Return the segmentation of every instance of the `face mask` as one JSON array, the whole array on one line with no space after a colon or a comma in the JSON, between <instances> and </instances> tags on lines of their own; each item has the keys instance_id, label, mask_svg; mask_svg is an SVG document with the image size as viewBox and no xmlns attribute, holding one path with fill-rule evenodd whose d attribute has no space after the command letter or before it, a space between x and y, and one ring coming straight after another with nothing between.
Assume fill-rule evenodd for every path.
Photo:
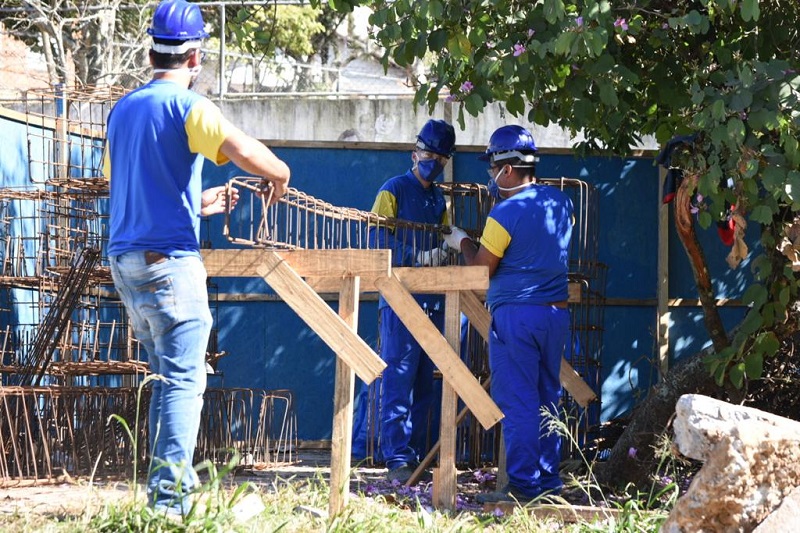
<instances>
[{"instance_id":1,"label":"face mask","mask_svg":"<svg viewBox=\"0 0 800 533\"><path fill-rule=\"evenodd\" d=\"M433 181L442 174L444 167L437 159L428 159L426 160L418 160L416 165L418 173L422 179L429 182Z\"/></svg>"},{"instance_id":2,"label":"face mask","mask_svg":"<svg viewBox=\"0 0 800 533\"><path fill-rule=\"evenodd\" d=\"M501 200L505 198L499 194L502 192L511 192L532 186L533 182L524 183L516 186L508 188L504 187L500 187L497 183L497 179L503 171L502 167L501 170L496 174L494 178L490 179L487 185L489 195L496 200Z\"/></svg>"}]
</instances>

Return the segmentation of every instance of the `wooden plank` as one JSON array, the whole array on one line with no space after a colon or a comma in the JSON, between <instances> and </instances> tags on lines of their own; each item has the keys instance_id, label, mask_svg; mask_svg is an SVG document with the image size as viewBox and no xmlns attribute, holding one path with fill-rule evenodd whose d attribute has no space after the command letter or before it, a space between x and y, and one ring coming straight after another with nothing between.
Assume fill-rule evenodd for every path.
<instances>
[{"instance_id":1,"label":"wooden plank","mask_svg":"<svg viewBox=\"0 0 800 533\"><path fill-rule=\"evenodd\" d=\"M669 289L669 205L663 203L663 187L659 187L659 202L657 264L657 303L656 323L659 369L659 380L667 374L669 365L669 323L671 319L671 314L668 307ZM663 183L666 176L667 169L659 165L659 183Z\"/></svg>"},{"instance_id":2,"label":"wooden plank","mask_svg":"<svg viewBox=\"0 0 800 533\"><path fill-rule=\"evenodd\" d=\"M458 398L454 388L449 382L443 380L440 422L440 434L439 472L438 481L441 487L433 490L438 499L433 502L435 507L450 510L455 510L457 489L456 448L456 438L457 428L456 415ZM461 331L460 310L460 300L458 291L447 291L445 298L445 307L444 326L445 338L455 353L460 353L460 335Z\"/></svg>"},{"instance_id":3,"label":"wooden plank","mask_svg":"<svg viewBox=\"0 0 800 533\"><path fill-rule=\"evenodd\" d=\"M488 340L489 336L491 317L489 311L476 293L471 291L466 291L461 294L461 310L467 317L472 327L482 336L484 340Z\"/></svg>"},{"instance_id":4,"label":"wooden plank","mask_svg":"<svg viewBox=\"0 0 800 533\"><path fill-rule=\"evenodd\" d=\"M386 365L374 351L324 302L276 252L270 252L263 255L264 263L256 269L258 273L329 347L342 359L346 362L365 383L370 383L382 372Z\"/></svg>"},{"instance_id":5,"label":"wooden plank","mask_svg":"<svg viewBox=\"0 0 800 533\"><path fill-rule=\"evenodd\" d=\"M519 511L524 512L540 520L555 519L563 523L569 523L603 521L613 518L617 520L622 512L618 509L599 507L566 505L532 502L524 506L513 502L498 502L484 505L483 510L488 513L498 510L507 515Z\"/></svg>"},{"instance_id":6,"label":"wooden plank","mask_svg":"<svg viewBox=\"0 0 800 533\"><path fill-rule=\"evenodd\" d=\"M597 400L596 394L580 376L566 359L562 357L559 377L562 385L573 398L581 407L586 408L590 402Z\"/></svg>"},{"instance_id":7,"label":"wooden plank","mask_svg":"<svg viewBox=\"0 0 800 533\"><path fill-rule=\"evenodd\" d=\"M405 288L396 275L376 281L379 291L417 341L437 366L446 381L451 384L462 399L485 429L489 429L503 417L502 413L446 340L431 322L415 300Z\"/></svg>"},{"instance_id":8,"label":"wooden plank","mask_svg":"<svg viewBox=\"0 0 800 533\"><path fill-rule=\"evenodd\" d=\"M485 291L488 287L488 268L483 266L447 266L445 267L396 267L391 270L397 276L410 292L418 294L443 294L449 290L470 290ZM307 279L307 283L318 292L337 292L341 281L327 275ZM377 291L376 279L386 277L381 274L370 277L366 275L362 277L361 290L365 292Z\"/></svg>"},{"instance_id":9,"label":"wooden plank","mask_svg":"<svg viewBox=\"0 0 800 533\"><path fill-rule=\"evenodd\" d=\"M391 271L391 252L387 250L374 250L343 249L339 250L303 250L281 251L280 255L285 263L290 266L300 277L317 276L338 278L335 290L329 292L338 292L341 285L341 279L350 276L387 276ZM258 277L258 268L264 263L264 258L276 253L274 250L256 249L216 249L212 250L202 250L203 261L209 277Z\"/></svg>"},{"instance_id":10,"label":"wooden plank","mask_svg":"<svg viewBox=\"0 0 800 533\"><path fill-rule=\"evenodd\" d=\"M329 509L329 516L335 516L342 512L347 505L349 496L353 419L354 381L355 374L342 358L337 357L335 374L334 407L331 447L331 463ZM345 277L339 301L339 317L355 332L357 331L359 304L359 277Z\"/></svg>"},{"instance_id":11,"label":"wooden plank","mask_svg":"<svg viewBox=\"0 0 800 533\"><path fill-rule=\"evenodd\" d=\"M560 372L560 380L562 385L578 404L585 408L592 401L597 399L596 395L569 363L562 357ZM461 299L461 308L471 324L485 340L488 340L491 318L488 310L480 301L479 297L473 293L463 293Z\"/></svg>"}]
</instances>

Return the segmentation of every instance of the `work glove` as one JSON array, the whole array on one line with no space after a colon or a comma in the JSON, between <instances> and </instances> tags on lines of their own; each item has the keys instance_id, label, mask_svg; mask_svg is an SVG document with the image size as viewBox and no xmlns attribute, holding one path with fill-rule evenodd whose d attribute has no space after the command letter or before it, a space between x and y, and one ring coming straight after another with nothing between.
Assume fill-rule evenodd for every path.
<instances>
[{"instance_id":1,"label":"work glove","mask_svg":"<svg viewBox=\"0 0 800 533\"><path fill-rule=\"evenodd\" d=\"M439 266L444 263L447 263L447 252L441 248L434 248L430 250L422 250L417 253L416 258L417 264L421 266Z\"/></svg>"},{"instance_id":2,"label":"work glove","mask_svg":"<svg viewBox=\"0 0 800 533\"><path fill-rule=\"evenodd\" d=\"M450 233L444 234L444 239L448 247L460 253L461 251L461 244L463 240L469 238L466 232L460 228L456 226L450 226Z\"/></svg>"}]
</instances>

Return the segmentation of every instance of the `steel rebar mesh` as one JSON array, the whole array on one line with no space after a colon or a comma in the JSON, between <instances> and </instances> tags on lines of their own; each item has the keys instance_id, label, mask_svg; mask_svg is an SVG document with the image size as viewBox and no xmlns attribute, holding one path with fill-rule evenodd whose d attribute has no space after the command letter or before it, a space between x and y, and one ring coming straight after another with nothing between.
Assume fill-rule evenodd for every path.
<instances>
[{"instance_id":1,"label":"steel rebar mesh","mask_svg":"<svg viewBox=\"0 0 800 533\"><path fill-rule=\"evenodd\" d=\"M303 249L339 249L346 248L369 249L377 246L369 237L368 230L387 229L393 233L396 241L415 256L421 251L425 251L442 246L446 226L441 224L425 224L380 216L368 211L336 206L292 188L272 206L268 206L269 194L260 196L264 183L260 178L238 177L229 181L228 187L239 189L239 203L235 209L226 213L224 234L231 242L250 246L282 250ZM439 186L458 214L451 218L463 226L470 235L477 237L482 229L489 203L484 187L473 184ZM458 254L449 253L448 264L458 264Z\"/></svg>"},{"instance_id":2,"label":"steel rebar mesh","mask_svg":"<svg viewBox=\"0 0 800 533\"><path fill-rule=\"evenodd\" d=\"M197 462L207 458L218 464L226 464L238 454L240 466L247 467L266 468L295 461L297 444L297 424L291 391L285 390L271 390L236 388L208 389L204 396L203 414L195 457Z\"/></svg>"},{"instance_id":3,"label":"steel rebar mesh","mask_svg":"<svg viewBox=\"0 0 800 533\"><path fill-rule=\"evenodd\" d=\"M65 473L75 476L89 475L130 476L136 467L142 473L147 467L149 388L145 388L139 402L139 389L131 387L29 387L9 386L0 388L0 487L23 480L52 480ZM297 437L297 424L291 392L284 390L242 389L210 389L206 393L197 445L196 463L209 458L217 464L227 463L237 452L242 466L264 468L296 461ZM125 428L110 415L117 415L123 419L138 442L138 447L131 440Z\"/></svg>"},{"instance_id":4,"label":"steel rebar mesh","mask_svg":"<svg viewBox=\"0 0 800 533\"><path fill-rule=\"evenodd\" d=\"M46 183L58 185L68 189L107 190L107 182L102 176L102 148L106 133L107 119L113 105L127 91L118 87L96 87L78 88L57 86L49 89L30 89L24 95L24 106L27 123L27 134L29 153L29 168L31 179L34 183Z\"/></svg>"}]
</instances>

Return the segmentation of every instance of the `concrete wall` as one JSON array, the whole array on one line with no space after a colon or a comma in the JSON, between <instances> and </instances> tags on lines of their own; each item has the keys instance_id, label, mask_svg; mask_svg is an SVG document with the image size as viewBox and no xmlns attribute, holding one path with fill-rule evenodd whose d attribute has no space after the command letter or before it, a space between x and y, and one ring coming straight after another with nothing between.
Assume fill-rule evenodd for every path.
<instances>
[{"instance_id":1,"label":"concrete wall","mask_svg":"<svg viewBox=\"0 0 800 533\"><path fill-rule=\"evenodd\" d=\"M367 97L294 98L280 97L265 99L230 99L218 103L229 119L249 134L260 139L290 141L337 141L347 130L356 130L359 136L356 140L367 142L411 143L421 127L430 118L444 118L456 126L457 145L485 147L492 132L501 125L517 123L531 130L539 148L570 148L575 140L565 131L555 126L545 128L531 124L522 117L515 117L505 112L500 104L492 104L477 118L464 113L464 129L458 123L458 104L438 103L433 114L429 115L427 109L414 106L412 97L373 98ZM649 143L645 148L656 149L655 143Z\"/></svg>"}]
</instances>

